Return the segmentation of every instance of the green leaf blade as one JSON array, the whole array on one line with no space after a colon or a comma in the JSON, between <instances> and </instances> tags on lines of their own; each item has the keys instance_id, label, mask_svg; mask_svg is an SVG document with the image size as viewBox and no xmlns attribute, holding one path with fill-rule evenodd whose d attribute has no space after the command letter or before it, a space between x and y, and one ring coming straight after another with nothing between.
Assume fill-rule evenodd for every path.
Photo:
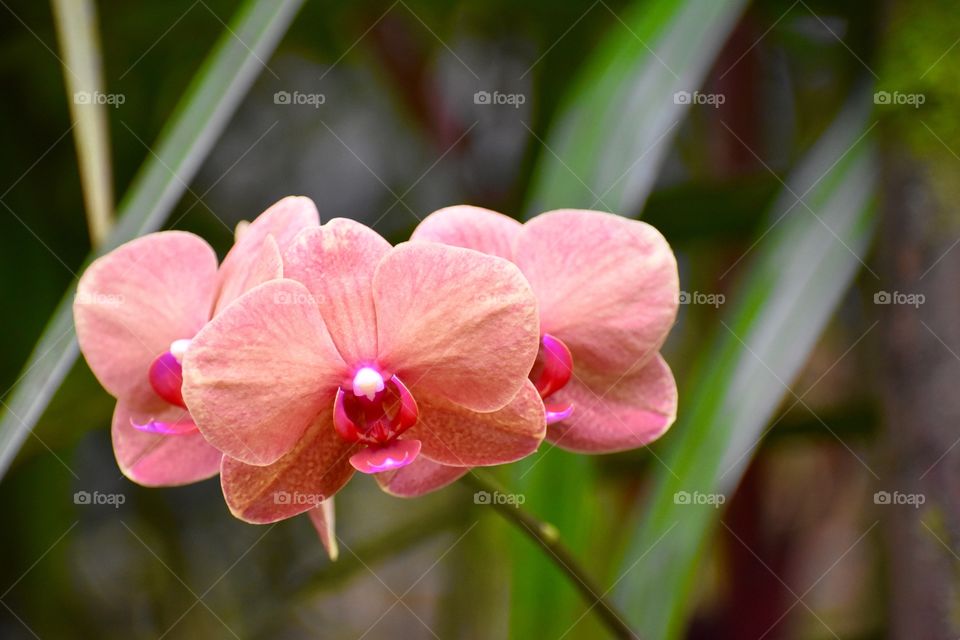
<instances>
[{"instance_id":1,"label":"green leaf blade","mask_svg":"<svg viewBox=\"0 0 960 640\"><path fill-rule=\"evenodd\" d=\"M653 185L670 142L690 104L674 101L676 92L697 90L747 3L743 0L655 0L635 3L613 25L612 34L603 41L580 74L569 99L554 124L535 174L528 210L533 213L561 207L599 208L624 215L638 215Z\"/></svg>"},{"instance_id":2,"label":"green leaf blade","mask_svg":"<svg viewBox=\"0 0 960 640\"><path fill-rule=\"evenodd\" d=\"M668 471L657 472L650 504L637 504L633 520L637 526L620 569L623 576L615 593L617 602L625 607L646 637L681 638L684 618L688 614L701 553L720 513L711 505L679 504L675 497L679 492L729 495L736 487L765 428L801 368L858 270L875 228L874 189L876 170L865 110L848 110L834 123L796 171L772 209L771 230L758 243L750 271L732 298L738 302L719 327L712 346L695 365L689 396L681 396L680 420L669 436L664 457ZM799 195L807 205L794 204Z\"/></svg>"},{"instance_id":3,"label":"green leaf blade","mask_svg":"<svg viewBox=\"0 0 960 640\"><path fill-rule=\"evenodd\" d=\"M674 92L698 88L747 3L743 0L653 0L635 2L612 22L611 31L587 61L545 142L536 168L526 210L531 214L554 208L584 207L609 210L624 215L638 215L652 187L672 137L689 105L673 101ZM527 497L526 506L558 528L564 540L598 577L607 568L593 559L610 557L609 538L613 532L603 532L602 526L617 527L618 523L601 513L595 489L597 484L593 459L550 449L530 463L517 465L510 486ZM550 560L535 552L526 540L512 540L513 566L511 632L516 637L591 637L597 628L580 597Z\"/></svg>"},{"instance_id":4,"label":"green leaf blade","mask_svg":"<svg viewBox=\"0 0 960 640\"><path fill-rule=\"evenodd\" d=\"M89 256L85 263L131 239L159 228L182 195L262 68L262 60L269 57L297 13L304 0L246 0L209 54L159 136L155 149L151 151L119 206L120 217L103 245ZM0 478L4 475L78 356L72 313L72 303L76 286L74 282L60 302L29 358L17 383L3 400L4 413L0 419Z\"/></svg>"}]
</instances>

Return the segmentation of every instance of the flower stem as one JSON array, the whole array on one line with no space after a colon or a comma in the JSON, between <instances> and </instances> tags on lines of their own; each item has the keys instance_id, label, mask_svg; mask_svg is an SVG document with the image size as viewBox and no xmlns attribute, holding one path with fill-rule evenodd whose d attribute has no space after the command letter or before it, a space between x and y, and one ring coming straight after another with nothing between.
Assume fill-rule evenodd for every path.
<instances>
[{"instance_id":1,"label":"flower stem","mask_svg":"<svg viewBox=\"0 0 960 640\"><path fill-rule=\"evenodd\" d=\"M539 519L516 504L502 503L492 500L489 504L502 516L541 546L546 552L547 557L563 572L567 575L571 583L581 594L590 606L588 610L594 609L613 636L620 639L639 640L640 636L627 625L625 616L614 607L606 598L606 593L596 585L560 538L558 530L552 525ZM497 481L486 473L476 468L462 478L462 482L479 491L483 491L490 495L507 493Z\"/></svg>"}]
</instances>

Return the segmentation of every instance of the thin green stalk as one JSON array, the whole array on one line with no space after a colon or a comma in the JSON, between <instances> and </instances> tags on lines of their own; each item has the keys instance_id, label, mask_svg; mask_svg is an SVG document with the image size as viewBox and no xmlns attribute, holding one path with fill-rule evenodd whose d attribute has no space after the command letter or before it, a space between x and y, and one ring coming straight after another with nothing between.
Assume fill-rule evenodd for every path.
<instances>
[{"instance_id":1,"label":"thin green stalk","mask_svg":"<svg viewBox=\"0 0 960 640\"><path fill-rule=\"evenodd\" d=\"M106 109L123 103L123 95L105 94L104 88L96 7L92 0L52 0L52 6L59 39L69 108L72 120L86 214L92 246L96 248L107 238L112 226L114 203L109 138Z\"/></svg>"},{"instance_id":2,"label":"thin green stalk","mask_svg":"<svg viewBox=\"0 0 960 640\"><path fill-rule=\"evenodd\" d=\"M501 503L494 500L490 504L498 513L544 549L549 560L570 578L571 583L583 596L591 610L595 611L614 637L622 639L637 640L641 637L626 624L626 616L615 608L606 598L606 591L600 589L561 540L556 527L539 519L516 504ZM485 492L490 495L509 493L494 479L482 471L475 469L462 478L462 482L476 490Z\"/></svg>"}]
</instances>

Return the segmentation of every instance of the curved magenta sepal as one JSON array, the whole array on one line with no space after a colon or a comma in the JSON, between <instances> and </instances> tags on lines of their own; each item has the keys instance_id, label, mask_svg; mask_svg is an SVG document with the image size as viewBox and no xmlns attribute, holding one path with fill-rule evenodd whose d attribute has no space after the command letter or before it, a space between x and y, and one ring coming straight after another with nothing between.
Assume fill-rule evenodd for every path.
<instances>
[{"instance_id":1,"label":"curved magenta sepal","mask_svg":"<svg viewBox=\"0 0 960 640\"><path fill-rule=\"evenodd\" d=\"M416 424L419 416L419 412L417 404L411 393L405 385L395 374L389 381L393 388L397 396L399 403L398 410L390 422L390 429L394 438Z\"/></svg>"},{"instance_id":2,"label":"curved magenta sepal","mask_svg":"<svg viewBox=\"0 0 960 640\"><path fill-rule=\"evenodd\" d=\"M343 388L338 388L336 393L334 407L333 421L335 429L342 439L348 442L359 442L364 438L358 427L348 415L346 407L346 395Z\"/></svg>"},{"instance_id":3,"label":"curved magenta sepal","mask_svg":"<svg viewBox=\"0 0 960 640\"><path fill-rule=\"evenodd\" d=\"M533 382L538 391L540 396L544 399L561 389L569 382L573 372L573 358L568 348L560 339L545 333L541 339L541 348L538 357L541 368L539 374Z\"/></svg>"},{"instance_id":4,"label":"curved magenta sepal","mask_svg":"<svg viewBox=\"0 0 960 640\"><path fill-rule=\"evenodd\" d=\"M198 428L192 420L186 420L171 422L167 422L154 420L150 420L143 424L136 423L131 417L130 424L136 429L144 432L165 435L183 435L198 432Z\"/></svg>"},{"instance_id":5,"label":"curved magenta sepal","mask_svg":"<svg viewBox=\"0 0 960 640\"><path fill-rule=\"evenodd\" d=\"M418 457L422 443L418 440L395 439L385 444L370 445L351 456L349 460L352 466L357 470L363 473L372 474L398 469L411 463Z\"/></svg>"},{"instance_id":6,"label":"curved magenta sepal","mask_svg":"<svg viewBox=\"0 0 960 640\"><path fill-rule=\"evenodd\" d=\"M182 368L181 364L171 352L167 351L163 353L154 360L149 368L148 377L150 385L160 398L173 405L186 408L181 391L183 381Z\"/></svg>"}]
</instances>

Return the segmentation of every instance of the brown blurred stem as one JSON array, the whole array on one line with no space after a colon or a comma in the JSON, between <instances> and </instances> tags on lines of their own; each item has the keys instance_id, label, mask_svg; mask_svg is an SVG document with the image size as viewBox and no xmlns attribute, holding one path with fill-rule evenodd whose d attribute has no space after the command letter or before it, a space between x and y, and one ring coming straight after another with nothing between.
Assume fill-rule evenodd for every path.
<instances>
[{"instance_id":1,"label":"brown blurred stem","mask_svg":"<svg viewBox=\"0 0 960 640\"><path fill-rule=\"evenodd\" d=\"M639 640L640 636L626 624L624 615L615 608L606 598L606 593L597 586L559 537L559 533L554 526L541 520L515 504L498 503L492 500L490 505L502 516L544 549L549 559L569 578L572 585L579 591L590 606L590 609L595 611L614 637L624 639ZM491 476L475 468L463 478L462 482L476 490L486 492L491 495L509 493Z\"/></svg>"}]
</instances>

